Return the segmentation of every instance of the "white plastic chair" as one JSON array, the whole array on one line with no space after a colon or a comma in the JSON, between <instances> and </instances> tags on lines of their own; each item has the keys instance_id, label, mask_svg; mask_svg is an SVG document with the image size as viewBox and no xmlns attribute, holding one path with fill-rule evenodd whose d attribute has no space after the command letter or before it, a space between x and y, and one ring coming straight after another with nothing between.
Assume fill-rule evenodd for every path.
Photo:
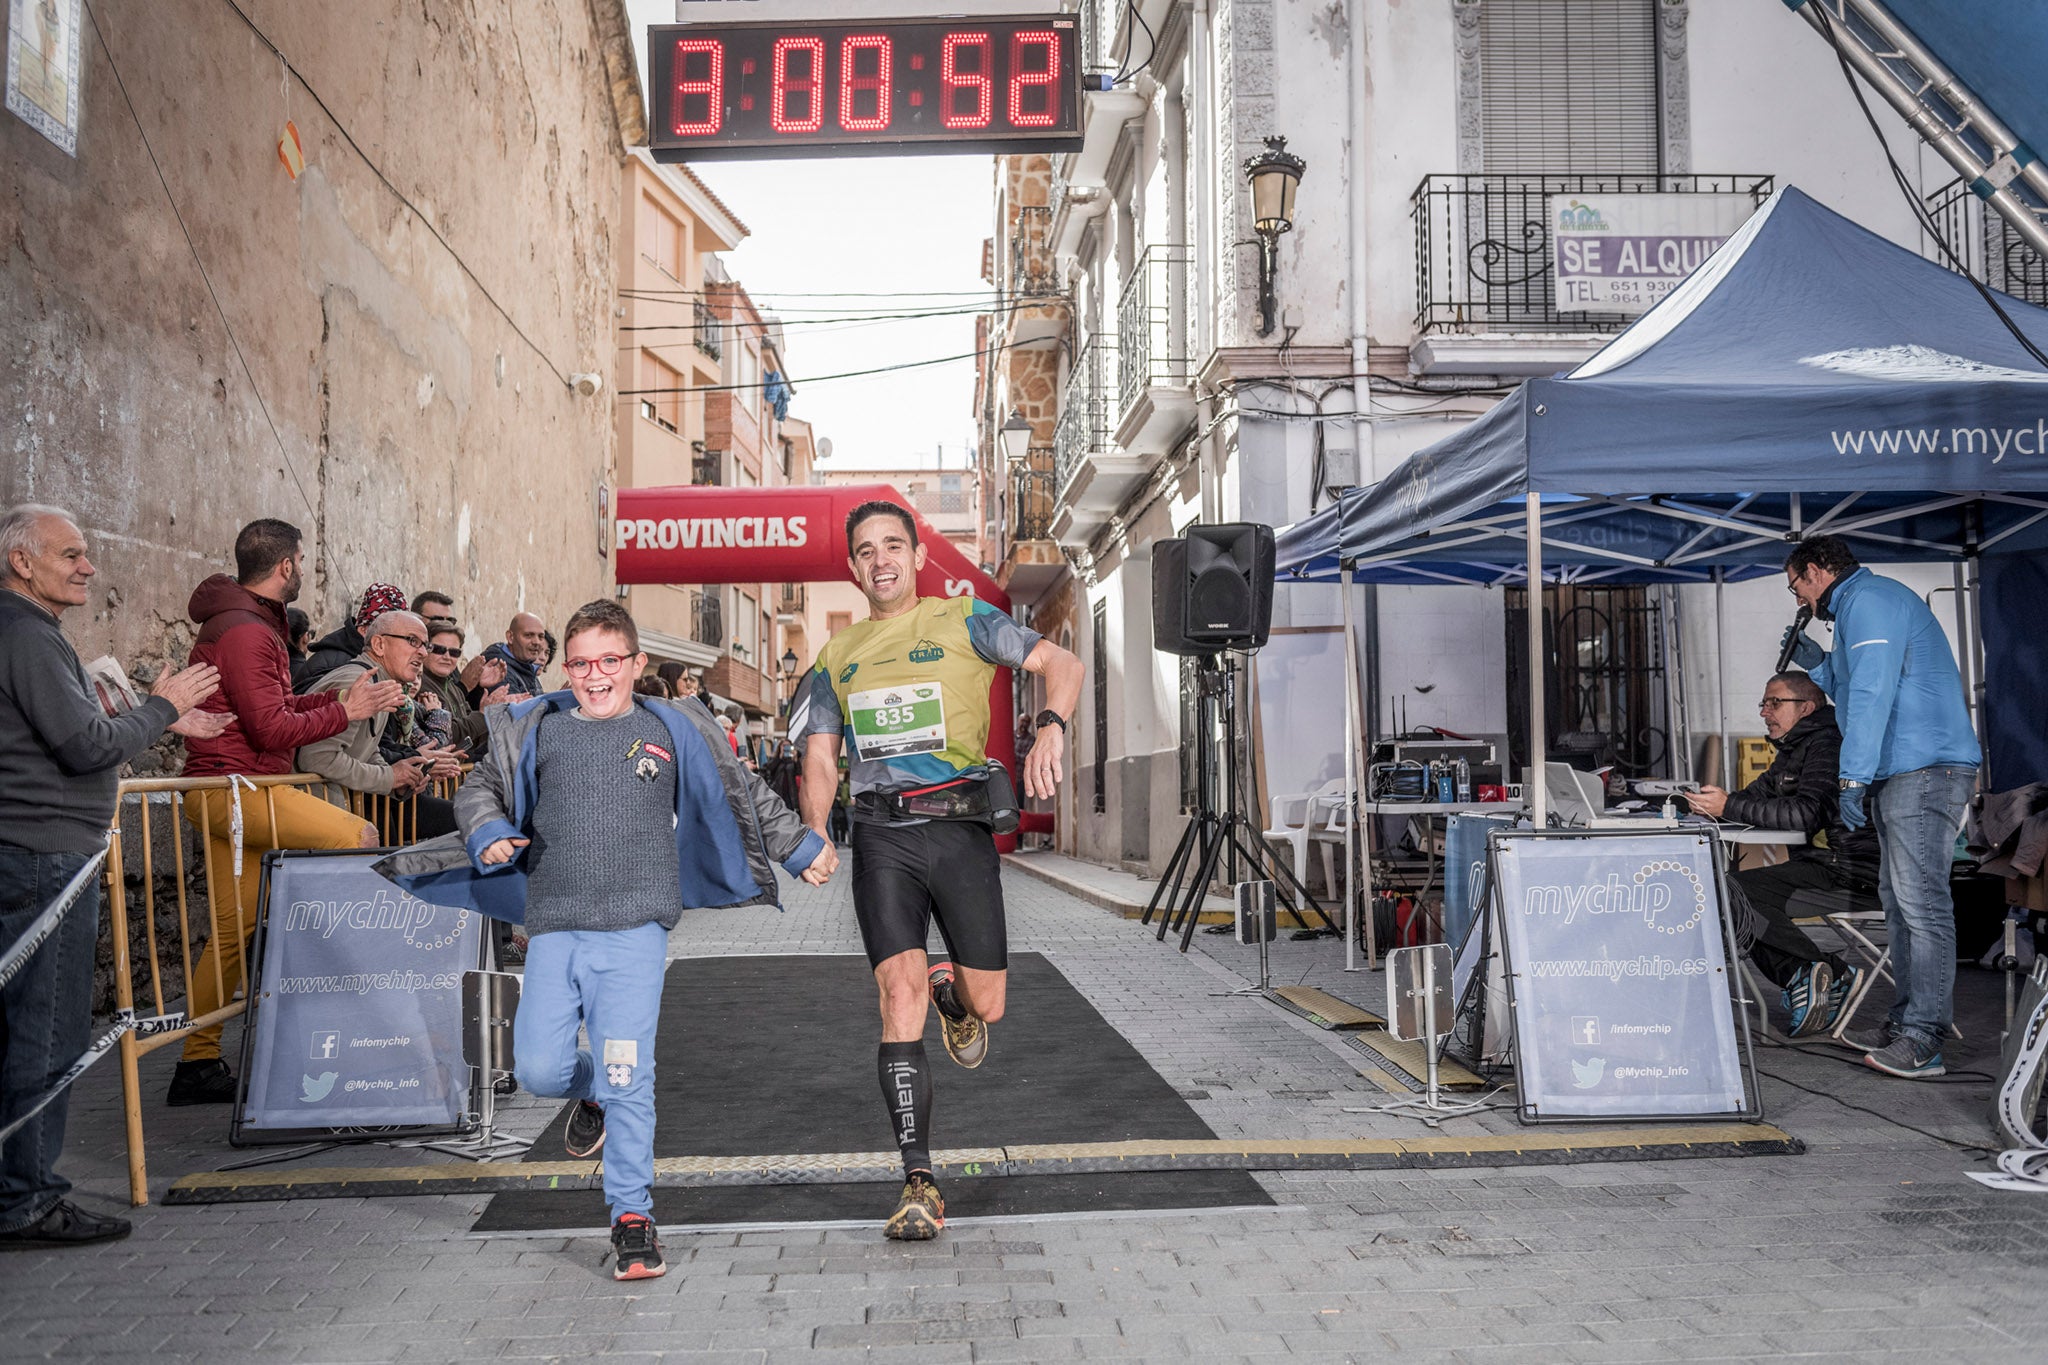
<instances>
[{"instance_id":1,"label":"white plastic chair","mask_svg":"<svg viewBox=\"0 0 2048 1365\"><path fill-rule=\"evenodd\" d=\"M1333 804L1329 799L1331 795L1343 791L1344 779L1332 779L1316 792L1275 795L1270 800L1271 826L1261 833L1267 841L1286 843L1291 850L1294 875L1302 885L1306 885L1308 845L1316 836L1320 825L1329 818L1328 813ZM1324 855L1327 876L1329 869L1329 856L1326 848Z\"/></svg>"}]
</instances>

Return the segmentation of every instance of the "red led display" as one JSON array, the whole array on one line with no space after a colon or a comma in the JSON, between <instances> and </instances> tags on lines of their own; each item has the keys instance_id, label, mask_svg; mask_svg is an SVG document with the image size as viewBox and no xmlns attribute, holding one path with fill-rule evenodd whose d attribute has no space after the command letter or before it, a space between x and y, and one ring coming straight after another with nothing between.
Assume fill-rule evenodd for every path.
<instances>
[{"instance_id":1,"label":"red led display","mask_svg":"<svg viewBox=\"0 0 2048 1365\"><path fill-rule=\"evenodd\" d=\"M797 23L701 23L650 26L650 88L668 117L656 120L649 143L657 159L673 161L843 153L1067 150L1081 141L1075 21L1064 15L1021 17Z\"/></svg>"},{"instance_id":2,"label":"red led display","mask_svg":"<svg viewBox=\"0 0 2048 1365\"><path fill-rule=\"evenodd\" d=\"M821 38L784 36L775 40L771 70L771 125L777 134L815 133L822 128L824 117L821 74L825 64L825 45ZM800 112L792 114L792 105Z\"/></svg>"}]
</instances>

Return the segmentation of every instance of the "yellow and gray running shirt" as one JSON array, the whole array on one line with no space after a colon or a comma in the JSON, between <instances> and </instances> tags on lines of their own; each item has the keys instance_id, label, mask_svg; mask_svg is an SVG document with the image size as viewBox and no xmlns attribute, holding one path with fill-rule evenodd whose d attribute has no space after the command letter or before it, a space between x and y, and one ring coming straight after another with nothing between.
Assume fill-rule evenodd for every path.
<instances>
[{"instance_id":1,"label":"yellow and gray running shirt","mask_svg":"<svg viewBox=\"0 0 2048 1365\"><path fill-rule=\"evenodd\" d=\"M985 765L990 718L989 693L996 667L1021 667L1042 637L997 608L971 597L924 597L913 611L885 620L867 619L837 633L823 648L801 684L791 711L790 734L800 747L811 734L839 733L848 747L850 787L855 794L898 791L947 781Z\"/></svg>"}]
</instances>

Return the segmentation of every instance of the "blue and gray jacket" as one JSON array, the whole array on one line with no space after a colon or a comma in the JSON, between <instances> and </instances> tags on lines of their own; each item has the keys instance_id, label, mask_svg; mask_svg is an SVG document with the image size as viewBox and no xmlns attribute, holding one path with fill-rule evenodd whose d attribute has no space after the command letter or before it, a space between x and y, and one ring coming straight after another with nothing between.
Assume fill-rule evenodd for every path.
<instances>
[{"instance_id":1,"label":"blue and gray jacket","mask_svg":"<svg viewBox=\"0 0 2048 1365\"><path fill-rule=\"evenodd\" d=\"M1977 767L1981 752L1969 718L1956 661L1940 625L1920 597L1903 584L1860 567L1835 584L1827 604L1835 622L1835 647L1810 676L1834 702L1842 736L1839 777L1866 783L1933 766Z\"/></svg>"},{"instance_id":2,"label":"blue and gray jacket","mask_svg":"<svg viewBox=\"0 0 2048 1365\"><path fill-rule=\"evenodd\" d=\"M717 907L761 903L779 905L773 868L776 863L794 878L806 870L826 846L759 776L744 768L702 702L635 698L664 723L674 742L677 770L676 832L681 902L685 907ZM479 855L498 839L531 837L538 728L544 715L575 706L573 694L564 690L488 709L488 749L453 799L459 832L422 842L377 861L376 870L428 904L470 909L515 923L523 922L526 896L525 849L505 863L485 866Z\"/></svg>"}]
</instances>

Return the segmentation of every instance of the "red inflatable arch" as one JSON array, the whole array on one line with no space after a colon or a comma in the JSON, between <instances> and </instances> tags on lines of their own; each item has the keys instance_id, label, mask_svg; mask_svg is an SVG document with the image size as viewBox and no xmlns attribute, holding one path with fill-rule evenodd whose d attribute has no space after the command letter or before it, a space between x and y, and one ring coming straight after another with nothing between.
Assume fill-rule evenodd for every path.
<instances>
[{"instance_id":1,"label":"red inflatable arch","mask_svg":"<svg viewBox=\"0 0 2048 1365\"><path fill-rule=\"evenodd\" d=\"M1008 594L951 543L925 523L899 491L887 484L737 488L692 486L620 489L613 531L616 582L623 585L851 581L843 521L856 505L876 499L894 502L910 512L928 556L915 586L925 596L975 596L1007 612L1011 608ZM1016 773L1012 678L1009 669L999 669L991 686L988 753ZM1027 817L1031 827L1049 829L1049 817ZM1000 840L1006 852L1015 841Z\"/></svg>"}]
</instances>

